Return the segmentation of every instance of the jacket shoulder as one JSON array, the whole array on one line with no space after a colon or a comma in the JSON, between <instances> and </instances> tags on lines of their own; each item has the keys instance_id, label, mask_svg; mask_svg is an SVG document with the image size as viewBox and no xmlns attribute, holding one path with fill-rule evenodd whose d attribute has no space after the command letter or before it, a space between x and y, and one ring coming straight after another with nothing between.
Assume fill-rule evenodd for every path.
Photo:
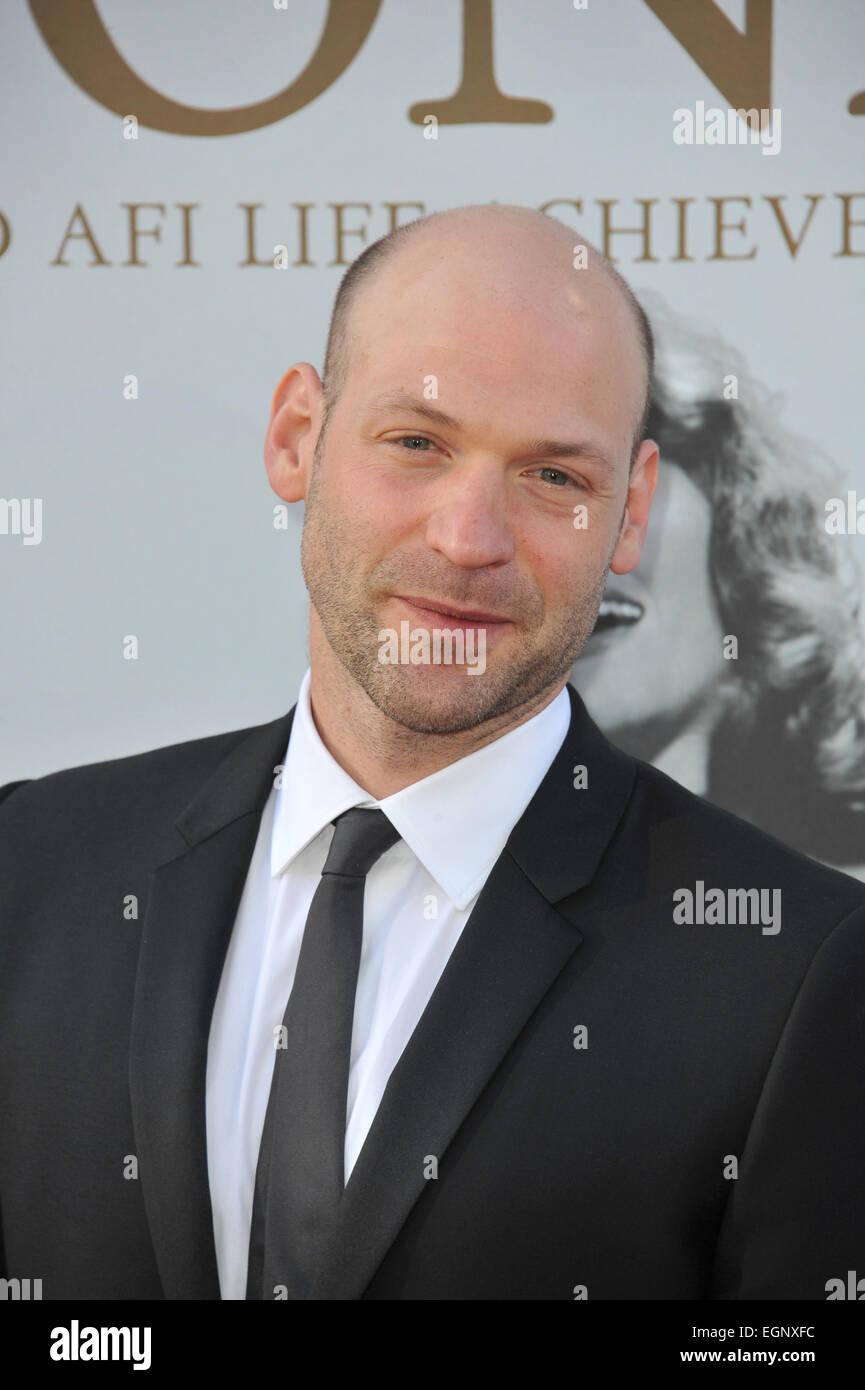
<instances>
[{"instance_id":1,"label":"jacket shoulder","mask_svg":"<svg viewBox=\"0 0 865 1390\"><path fill-rule=\"evenodd\" d=\"M803 899L849 911L865 905L865 884L845 873L809 857L737 815L688 790L665 773L640 759L633 758L636 774L631 804L631 813L645 819L654 855L673 861L707 881L711 872L747 888L749 875L754 883L774 883Z\"/></svg>"},{"instance_id":2,"label":"jacket shoulder","mask_svg":"<svg viewBox=\"0 0 865 1390\"><path fill-rule=\"evenodd\" d=\"M181 851L185 843L173 824L203 783L240 742L267 724L250 726L159 747L136 754L74 766L0 788L0 847L10 853L44 853L48 845L54 846L54 858L62 847L73 854L78 847L100 841L108 853L137 839L144 847L150 827L158 842L150 845L152 853L170 855Z\"/></svg>"},{"instance_id":3,"label":"jacket shoulder","mask_svg":"<svg viewBox=\"0 0 865 1390\"><path fill-rule=\"evenodd\" d=\"M12 782L0 787L0 804L16 790L20 787L27 785L33 779L23 779L18 781Z\"/></svg>"}]
</instances>

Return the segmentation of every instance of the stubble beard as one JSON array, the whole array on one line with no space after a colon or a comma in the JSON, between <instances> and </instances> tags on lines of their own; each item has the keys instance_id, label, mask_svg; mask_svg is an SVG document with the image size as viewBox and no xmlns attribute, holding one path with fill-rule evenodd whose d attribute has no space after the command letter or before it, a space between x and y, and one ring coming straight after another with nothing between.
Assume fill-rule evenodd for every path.
<instances>
[{"instance_id":1,"label":"stubble beard","mask_svg":"<svg viewBox=\"0 0 865 1390\"><path fill-rule=\"evenodd\" d=\"M370 604L368 586L352 567L345 529L330 519L322 494L319 440L306 508L301 545L301 566L308 591L330 648L343 668L387 718L413 734L459 734L525 706L542 705L542 697L565 678L592 633L603 597L609 565L596 578L589 591L579 595L572 611L562 617L545 635L541 647L530 640L542 617L541 600L536 598L531 626L517 628L522 637L515 654L505 660L488 651L486 670L470 676L468 666L444 666L384 664L379 660L381 620ZM430 567L413 582L410 557L403 557L397 582L377 585L381 594L397 592L425 593ZM483 608L483 600L469 593L451 599L455 603Z\"/></svg>"}]
</instances>

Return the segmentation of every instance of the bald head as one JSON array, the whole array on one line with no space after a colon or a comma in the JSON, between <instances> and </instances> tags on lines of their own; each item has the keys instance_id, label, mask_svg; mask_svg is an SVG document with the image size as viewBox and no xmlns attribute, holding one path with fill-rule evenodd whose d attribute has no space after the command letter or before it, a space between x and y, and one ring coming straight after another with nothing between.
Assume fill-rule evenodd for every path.
<instances>
[{"instance_id":1,"label":"bald head","mask_svg":"<svg viewBox=\"0 0 865 1390\"><path fill-rule=\"evenodd\" d=\"M353 358L362 350L367 323L381 323L388 298L396 302L423 277L432 280L461 259L471 267L473 287L486 284L488 294L518 314L521 306L547 315L559 322L570 315L575 323L594 314L618 320L623 361L637 359L630 403L622 401L633 422L629 463L633 464L648 420L654 362L653 336L647 316L625 280L606 259L571 228L547 214L516 205L494 204L461 207L434 213L399 228L370 245L350 266L341 282L332 313L325 357L323 386L325 422L343 390ZM586 247L586 267L574 268L574 246Z\"/></svg>"},{"instance_id":2,"label":"bald head","mask_svg":"<svg viewBox=\"0 0 865 1390\"><path fill-rule=\"evenodd\" d=\"M340 288L322 380L308 361L290 367L275 393L264 452L273 486L285 499L306 501L300 559L311 602L310 651L312 704L330 701L364 758L389 766L397 729L406 765L416 779L415 738L457 737L463 752L537 712L561 687L595 625L610 570L626 574L638 564L657 478L658 446L634 437L645 408L652 339L629 290L596 252L574 257L578 236L563 224L526 208L492 205L454 209L419 220L373 246L349 269ZM484 668L427 660L422 650L384 659L380 644L391 633L452 633L484 636ZM363 720L378 731L370 741Z\"/></svg>"}]
</instances>

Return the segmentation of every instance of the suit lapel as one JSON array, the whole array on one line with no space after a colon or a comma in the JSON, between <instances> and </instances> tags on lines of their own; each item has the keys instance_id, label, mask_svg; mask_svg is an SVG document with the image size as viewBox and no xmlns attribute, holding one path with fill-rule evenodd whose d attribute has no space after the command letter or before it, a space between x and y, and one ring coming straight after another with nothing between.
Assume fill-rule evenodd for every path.
<instances>
[{"instance_id":1,"label":"suit lapel","mask_svg":"<svg viewBox=\"0 0 865 1390\"><path fill-rule=\"evenodd\" d=\"M151 874L140 949L130 1047L130 1088L142 1193L165 1297L171 1299L216 1299L220 1298L208 1181L205 1118L206 1058L211 1017L225 955L264 807L288 741L293 711L242 736L176 822L189 849Z\"/></svg>"},{"instance_id":2,"label":"suit lapel","mask_svg":"<svg viewBox=\"0 0 865 1390\"><path fill-rule=\"evenodd\" d=\"M422 1017L389 1080L378 1111L346 1188L336 1225L311 1292L312 1299L359 1299L425 1188L424 1164L429 1155L441 1160L451 1140L519 1034L581 942L581 932L552 906L590 881L628 802L635 774L634 761L610 745L590 719L576 691L568 685L573 717L563 744L490 875ZM577 790L574 785L576 766L586 767L587 785Z\"/></svg>"},{"instance_id":3,"label":"suit lapel","mask_svg":"<svg viewBox=\"0 0 865 1390\"><path fill-rule=\"evenodd\" d=\"M606 742L570 685L571 723L561 748L488 878L451 958L391 1078L346 1190L339 1217L311 1296L317 1299L359 1299L425 1188L424 1161L430 1155L440 1159L512 1044L583 939L579 930L553 906L589 882L626 806L635 774L632 760ZM288 742L293 712L242 736L175 823L189 849L153 871L142 933L130 1047L130 1087L142 1192L164 1293L169 1299L219 1299L207 1163L206 1130L206 1060L212 1009L263 809ZM575 766L586 766L589 786L577 791L573 786Z\"/></svg>"}]
</instances>

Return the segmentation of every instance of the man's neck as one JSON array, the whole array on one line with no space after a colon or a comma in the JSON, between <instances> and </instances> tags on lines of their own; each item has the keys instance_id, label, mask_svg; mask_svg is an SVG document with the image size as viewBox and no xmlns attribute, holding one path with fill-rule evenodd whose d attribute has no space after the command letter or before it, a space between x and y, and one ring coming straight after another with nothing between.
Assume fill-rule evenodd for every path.
<instances>
[{"instance_id":1,"label":"man's neck","mask_svg":"<svg viewBox=\"0 0 865 1390\"><path fill-rule=\"evenodd\" d=\"M317 733L335 761L375 800L382 800L496 740L527 721L550 704L563 687L565 681L528 702L469 729L450 734L432 734L408 729L383 713L338 662L323 638L317 643L310 634L310 706Z\"/></svg>"}]
</instances>

